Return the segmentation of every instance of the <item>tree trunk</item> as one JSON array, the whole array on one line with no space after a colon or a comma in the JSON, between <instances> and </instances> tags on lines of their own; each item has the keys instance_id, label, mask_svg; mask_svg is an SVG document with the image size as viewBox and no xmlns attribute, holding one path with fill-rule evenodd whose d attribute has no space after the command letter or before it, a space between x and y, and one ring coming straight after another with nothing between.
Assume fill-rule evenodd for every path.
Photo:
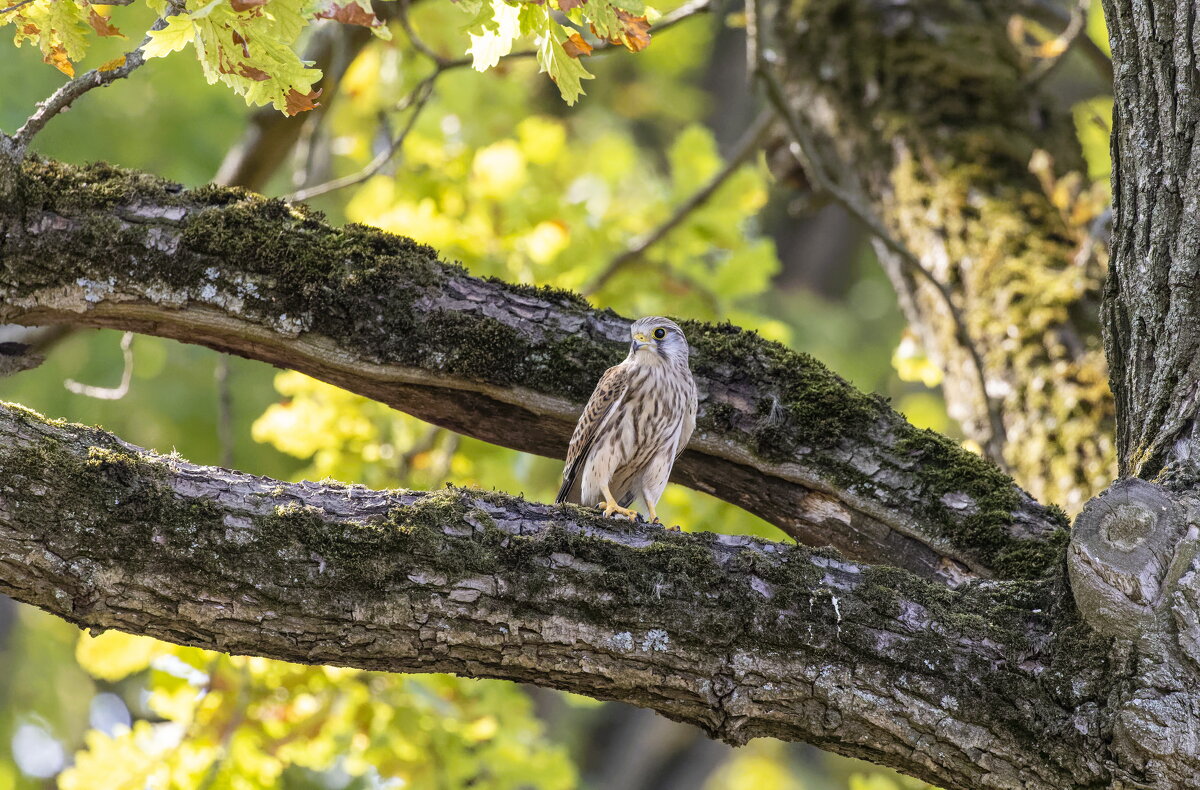
<instances>
[{"instance_id":1,"label":"tree trunk","mask_svg":"<svg viewBox=\"0 0 1200 790\"><path fill-rule=\"evenodd\" d=\"M1200 475L1200 429L1195 418L1200 401L1200 294L1195 287L1200 255L1200 27L1196 4L1187 0L1140 2L1105 0L1116 75L1113 148L1115 220L1111 275L1107 284L1104 317L1107 348L1117 400L1118 439L1122 473L1149 479L1159 475L1192 486Z\"/></svg>"},{"instance_id":2,"label":"tree trunk","mask_svg":"<svg viewBox=\"0 0 1200 790\"><path fill-rule=\"evenodd\" d=\"M1028 70L1007 34L1007 21L1017 9L1006 0L809 0L785 5L776 32L791 110L813 131L816 143L807 166L829 172L848 201L870 215L887 233L891 243L875 243L910 324L930 357L946 372L944 388L950 412L981 447L996 446L988 402L1002 425L1000 460L1037 499L1056 502L1073 512L1112 479L1115 469L1112 408L1096 315L1104 269L1103 256L1081 254L1094 248L1086 230L1068 226L1044 182L1082 167L1071 117L1028 82ZM983 361L986 399L971 355L964 347L964 334ZM1049 161L1035 174L1040 151L1049 153Z\"/></svg>"}]
</instances>

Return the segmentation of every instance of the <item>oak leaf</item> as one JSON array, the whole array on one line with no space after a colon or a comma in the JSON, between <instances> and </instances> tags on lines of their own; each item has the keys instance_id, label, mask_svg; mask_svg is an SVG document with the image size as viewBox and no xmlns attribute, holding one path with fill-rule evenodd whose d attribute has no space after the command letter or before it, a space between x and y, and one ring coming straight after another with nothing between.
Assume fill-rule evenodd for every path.
<instances>
[{"instance_id":1,"label":"oak leaf","mask_svg":"<svg viewBox=\"0 0 1200 790\"><path fill-rule=\"evenodd\" d=\"M568 56L572 58L578 58L583 55L590 55L594 48L578 33L572 33L567 40L562 43L562 46Z\"/></svg>"},{"instance_id":2,"label":"oak leaf","mask_svg":"<svg viewBox=\"0 0 1200 790\"><path fill-rule=\"evenodd\" d=\"M615 8L616 15L624 31L620 37L620 42L631 52L639 52L649 46L651 38L649 31L650 25L646 16L636 16L620 8Z\"/></svg>"},{"instance_id":3,"label":"oak leaf","mask_svg":"<svg viewBox=\"0 0 1200 790\"><path fill-rule=\"evenodd\" d=\"M62 45L57 45L44 54L43 61L48 64L55 66L59 71L72 78L75 76L75 70L73 65L67 55L65 49Z\"/></svg>"},{"instance_id":4,"label":"oak leaf","mask_svg":"<svg viewBox=\"0 0 1200 790\"><path fill-rule=\"evenodd\" d=\"M303 112L315 109L320 104L315 100L321 95L321 89L314 90L306 94L300 92L295 89L290 89L286 96L286 104L285 113L289 116L293 116Z\"/></svg>"},{"instance_id":5,"label":"oak leaf","mask_svg":"<svg viewBox=\"0 0 1200 790\"><path fill-rule=\"evenodd\" d=\"M125 37L123 33L116 27L112 25L108 18L100 14L93 8L89 8L89 13L88 22L98 35L105 37Z\"/></svg>"}]
</instances>

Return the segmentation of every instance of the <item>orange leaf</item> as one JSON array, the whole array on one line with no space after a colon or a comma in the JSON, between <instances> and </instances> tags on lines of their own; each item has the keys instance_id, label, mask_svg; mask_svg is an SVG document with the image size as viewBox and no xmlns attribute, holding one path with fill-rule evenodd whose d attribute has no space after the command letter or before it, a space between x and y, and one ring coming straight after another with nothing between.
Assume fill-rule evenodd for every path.
<instances>
[{"instance_id":1,"label":"orange leaf","mask_svg":"<svg viewBox=\"0 0 1200 790\"><path fill-rule=\"evenodd\" d=\"M258 68L241 64L239 67L239 73L243 76L255 81L264 81L270 79L270 75L264 71ZM291 92L296 93L296 91ZM290 100L289 105L290 108Z\"/></svg>"},{"instance_id":2,"label":"orange leaf","mask_svg":"<svg viewBox=\"0 0 1200 790\"><path fill-rule=\"evenodd\" d=\"M27 23L22 27L22 32L27 35L36 35L40 34L40 30L35 24L31 23Z\"/></svg>"},{"instance_id":3,"label":"orange leaf","mask_svg":"<svg viewBox=\"0 0 1200 790\"><path fill-rule=\"evenodd\" d=\"M230 0L230 4L234 10L240 12L265 5L269 0Z\"/></svg>"},{"instance_id":4,"label":"orange leaf","mask_svg":"<svg viewBox=\"0 0 1200 790\"><path fill-rule=\"evenodd\" d=\"M58 45L45 54L43 58L45 63L55 66L59 71L72 78L75 76L75 70L73 65L67 56L63 45Z\"/></svg>"},{"instance_id":5,"label":"orange leaf","mask_svg":"<svg viewBox=\"0 0 1200 790\"><path fill-rule=\"evenodd\" d=\"M566 41L562 43L562 46L568 56L572 58L578 58L582 55L590 55L593 49L593 47L585 41L579 33L572 33Z\"/></svg>"},{"instance_id":6,"label":"orange leaf","mask_svg":"<svg viewBox=\"0 0 1200 790\"><path fill-rule=\"evenodd\" d=\"M616 15L622 26L624 32L621 36L621 43L632 52L639 52L649 46L651 37L649 32L650 24L645 16L636 17L623 9L615 8Z\"/></svg>"},{"instance_id":7,"label":"orange leaf","mask_svg":"<svg viewBox=\"0 0 1200 790\"><path fill-rule=\"evenodd\" d=\"M103 64L98 67L98 71L103 72L112 71L125 65L126 61L126 57L122 55Z\"/></svg>"},{"instance_id":8,"label":"orange leaf","mask_svg":"<svg viewBox=\"0 0 1200 790\"><path fill-rule=\"evenodd\" d=\"M382 21L356 3L351 2L344 5L333 4L328 8L316 13L314 18L323 19L330 19L345 24L357 25L367 27L375 27L382 26Z\"/></svg>"},{"instance_id":9,"label":"orange leaf","mask_svg":"<svg viewBox=\"0 0 1200 790\"><path fill-rule=\"evenodd\" d=\"M293 116L303 112L312 110L320 104L315 101L321 94L320 89L303 94L292 88L286 96L286 104L285 113L289 116Z\"/></svg>"},{"instance_id":10,"label":"orange leaf","mask_svg":"<svg viewBox=\"0 0 1200 790\"><path fill-rule=\"evenodd\" d=\"M124 37L120 30L111 24L108 18L96 12L94 8L89 8L89 16L88 21L97 34L103 37Z\"/></svg>"}]
</instances>

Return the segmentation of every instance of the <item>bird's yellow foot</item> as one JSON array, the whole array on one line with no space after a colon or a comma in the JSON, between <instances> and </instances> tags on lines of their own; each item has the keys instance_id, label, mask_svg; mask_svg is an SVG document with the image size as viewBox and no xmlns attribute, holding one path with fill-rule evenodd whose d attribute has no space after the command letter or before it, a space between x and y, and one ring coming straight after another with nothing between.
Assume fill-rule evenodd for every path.
<instances>
[{"instance_id":1,"label":"bird's yellow foot","mask_svg":"<svg viewBox=\"0 0 1200 790\"><path fill-rule=\"evenodd\" d=\"M610 517L615 513L624 516L632 521L636 520L640 514L635 510L622 507L614 501L599 502L597 507L603 509L605 517Z\"/></svg>"}]
</instances>

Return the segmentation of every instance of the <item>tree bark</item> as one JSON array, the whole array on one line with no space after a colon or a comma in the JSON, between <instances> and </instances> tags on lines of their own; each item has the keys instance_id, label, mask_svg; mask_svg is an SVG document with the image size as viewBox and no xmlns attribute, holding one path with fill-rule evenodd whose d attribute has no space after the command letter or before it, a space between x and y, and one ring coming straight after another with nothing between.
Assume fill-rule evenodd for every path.
<instances>
[{"instance_id":1,"label":"tree bark","mask_svg":"<svg viewBox=\"0 0 1200 790\"><path fill-rule=\"evenodd\" d=\"M22 199L0 216L0 322L111 327L168 337L296 369L462 433L530 452L562 458L579 411L604 368L620 360L627 344L628 322L567 293L481 280L439 260L432 249L361 226L334 229L302 208L215 186L191 191L146 176L102 166L78 168L51 162L26 162L20 179ZM861 394L809 357L729 326L686 324L701 401L697 432L676 468L674 479L748 509L806 544L834 546L855 559L885 562L952 583L973 577L1036 578L1053 563L1065 538L1062 514L1039 505L994 467L939 436L912 427L878 398Z\"/></svg>"},{"instance_id":2,"label":"tree bark","mask_svg":"<svg viewBox=\"0 0 1200 790\"><path fill-rule=\"evenodd\" d=\"M1195 418L1200 401L1200 330L1196 325L1200 299L1195 283L1200 254L1200 31L1197 6L1188 0L1143 2L1105 0L1116 74L1113 147L1115 220L1111 275L1107 284L1104 315L1107 348L1117 400L1118 439L1122 474L1176 481L1179 485L1194 485L1200 476L1200 429Z\"/></svg>"},{"instance_id":3,"label":"tree bark","mask_svg":"<svg viewBox=\"0 0 1200 790\"><path fill-rule=\"evenodd\" d=\"M988 400L1003 426L1002 462L1035 497L1075 512L1114 477L1113 407L1096 316L1104 270L1103 245L1094 245L1087 228L1070 227L1050 193L1056 180L1082 167L1071 117L1028 81L1029 67L1008 37L1007 23L1018 7L1006 0L809 0L784 5L775 32L790 109L816 137L810 166L832 173L846 199L885 229L890 241L874 245L908 320L927 353L945 372L944 389L950 412L981 447L994 446ZM963 346L964 333L983 361L986 399L971 355Z\"/></svg>"},{"instance_id":4,"label":"tree bark","mask_svg":"<svg viewBox=\"0 0 1200 790\"><path fill-rule=\"evenodd\" d=\"M892 766L945 788L1055 790L1070 786L1099 786L1107 780L1102 705L1112 679L1106 670L1105 643L1054 602L1062 599L1055 582L988 582L957 592L896 569L860 565L830 552L712 533L686 534L601 517L586 508L544 505L480 491L382 492L334 484L290 484L146 453L96 429L45 420L18 407L0 406L0 591L88 628L116 628L224 652L388 671L443 672L514 680L642 705L734 744L761 735L801 741Z\"/></svg>"}]
</instances>

